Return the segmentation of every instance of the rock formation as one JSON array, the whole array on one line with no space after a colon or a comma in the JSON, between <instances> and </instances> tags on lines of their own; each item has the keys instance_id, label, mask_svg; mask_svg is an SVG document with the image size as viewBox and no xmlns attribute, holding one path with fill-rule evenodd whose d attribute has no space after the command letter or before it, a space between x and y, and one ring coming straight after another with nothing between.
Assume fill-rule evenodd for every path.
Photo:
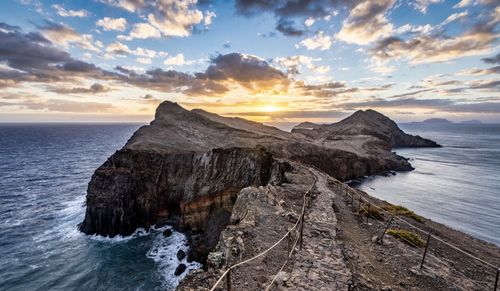
<instances>
[{"instance_id":1,"label":"rock formation","mask_svg":"<svg viewBox=\"0 0 500 291\"><path fill-rule=\"evenodd\" d=\"M156 224L169 224L188 233L191 245L190 258L204 261L209 251L215 247L221 232L229 221L233 206L241 189L250 186L278 185L286 181L285 172L290 170L290 162L296 162L314 166L334 177L344 180L368 175L379 174L392 170L412 170L411 165L403 158L391 152L393 146L437 146L434 142L405 134L388 118L372 110L360 111L336 124L316 126L311 124L295 128L291 133L240 118L227 118L201 110L189 111L172 102L164 102L158 107L154 121L136 131L125 146L110 157L93 175L88 187L86 217L79 227L85 233L111 236L131 234L138 227L149 227Z\"/></svg>"}]
</instances>

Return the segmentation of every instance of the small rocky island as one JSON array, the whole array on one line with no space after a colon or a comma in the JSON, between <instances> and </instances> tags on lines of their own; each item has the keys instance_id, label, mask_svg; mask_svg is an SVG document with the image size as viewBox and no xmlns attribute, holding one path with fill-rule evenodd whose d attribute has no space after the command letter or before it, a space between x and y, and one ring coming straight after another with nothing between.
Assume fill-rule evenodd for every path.
<instances>
[{"instance_id":1,"label":"small rocky island","mask_svg":"<svg viewBox=\"0 0 500 291\"><path fill-rule=\"evenodd\" d=\"M345 186L340 182L369 175L385 174L391 171L406 171L414 169L406 159L392 152L393 147L440 147L434 141L406 134L392 120L373 110L359 111L337 123L325 125L302 123L289 132L240 118L228 118L198 109L189 111L172 102L164 102L158 107L154 121L136 131L124 147L112 155L93 175L88 187L86 217L79 227L84 233L108 236L129 235L140 227L160 226L168 224L188 235L190 246L188 258L203 263L206 268L189 273L178 288L182 290L208 290L226 267L257 254L277 241L297 221L304 193L311 187L311 195L304 227L304 247L284 269L279 269L286 258L287 244L273 250L255 264L235 270L231 276L234 290L262 290L277 273L280 277L272 288L302 290L346 290L353 287L362 290L376 288L405 289L418 281L417 289L451 288L451 283L467 287L468 282L453 279L452 274L427 274L416 272L402 273L401 265L414 266L406 246L391 238L384 246L372 242L371 237L379 231L375 225L360 225L361 214L349 212L349 207L339 194ZM483 256L498 259L498 248L428 220L420 217L421 228L439 230L443 236L476 250ZM358 193L376 205L384 206L388 203ZM390 253L401 258L390 258Z\"/></svg>"}]
</instances>

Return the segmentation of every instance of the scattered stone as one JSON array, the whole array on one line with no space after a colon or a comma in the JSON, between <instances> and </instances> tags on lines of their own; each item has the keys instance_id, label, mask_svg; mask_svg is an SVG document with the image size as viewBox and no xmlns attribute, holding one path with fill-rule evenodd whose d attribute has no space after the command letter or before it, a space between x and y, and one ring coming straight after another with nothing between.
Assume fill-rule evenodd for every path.
<instances>
[{"instance_id":1,"label":"scattered stone","mask_svg":"<svg viewBox=\"0 0 500 291\"><path fill-rule=\"evenodd\" d=\"M176 269L174 273L175 276L178 276L182 274L186 269L187 268L185 264L179 264Z\"/></svg>"},{"instance_id":2,"label":"scattered stone","mask_svg":"<svg viewBox=\"0 0 500 291\"><path fill-rule=\"evenodd\" d=\"M186 256L186 254L183 250L179 250L177 253L177 257L179 261L182 261Z\"/></svg>"}]
</instances>

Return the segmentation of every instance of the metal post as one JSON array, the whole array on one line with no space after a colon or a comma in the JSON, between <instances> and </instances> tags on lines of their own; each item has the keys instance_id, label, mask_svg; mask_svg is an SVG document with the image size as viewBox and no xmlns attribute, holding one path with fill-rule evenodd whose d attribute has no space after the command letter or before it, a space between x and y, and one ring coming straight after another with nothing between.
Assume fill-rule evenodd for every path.
<instances>
[{"instance_id":1,"label":"metal post","mask_svg":"<svg viewBox=\"0 0 500 291\"><path fill-rule=\"evenodd\" d=\"M498 268L496 273L496 277L494 287L494 291L497 291L498 284L500 273L500 268Z\"/></svg>"},{"instance_id":2,"label":"metal post","mask_svg":"<svg viewBox=\"0 0 500 291\"><path fill-rule=\"evenodd\" d=\"M429 242L431 237L431 233L429 231L426 244L424 252L421 263L420 268L421 269L422 269L425 259L428 248Z\"/></svg>"},{"instance_id":3,"label":"metal post","mask_svg":"<svg viewBox=\"0 0 500 291\"><path fill-rule=\"evenodd\" d=\"M226 280L227 288L228 291L231 291L231 279L230 275L231 273L231 269L230 267L226 276Z\"/></svg>"},{"instance_id":4,"label":"metal post","mask_svg":"<svg viewBox=\"0 0 500 291\"><path fill-rule=\"evenodd\" d=\"M390 224L391 224L394 217L395 216L392 216L385 228L383 233L382 234L379 239L380 243L383 243L383 238L385 234L390 226Z\"/></svg>"}]
</instances>

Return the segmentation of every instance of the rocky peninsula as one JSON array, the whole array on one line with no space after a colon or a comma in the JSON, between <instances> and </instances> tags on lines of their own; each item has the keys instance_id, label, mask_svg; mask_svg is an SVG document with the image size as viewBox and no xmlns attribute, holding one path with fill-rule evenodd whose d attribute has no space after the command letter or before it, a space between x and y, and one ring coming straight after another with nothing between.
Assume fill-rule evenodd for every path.
<instances>
[{"instance_id":1,"label":"rocky peninsula","mask_svg":"<svg viewBox=\"0 0 500 291\"><path fill-rule=\"evenodd\" d=\"M304 246L284 268L279 268L286 259L287 243L272 250L255 264L233 273L232 282L234 290L263 290L276 273L280 275L271 288L300 290L403 289L418 282L417 289L427 290L436 286L453 289L451 282L457 286L469 286L469 281L454 279L452 272L444 274L442 266L436 268L439 273L414 271L403 273L398 268L405 264L413 266L413 257L409 256L408 246L388 237L384 247L371 241L371 236L379 231L375 223L362 224L362 212L349 210L349 202L341 198L345 190L370 200L373 205L385 206L385 202L374 199L353 189L347 190L341 181L396 171L412 170L411 163L391 151L398 147L439 147L434 141L403 133L395 122L373 110L359 111L337 123L326 125L302 123L289 132L240 118L228 118L198 109L186 110L176 103L164 102L158 108L153 122L137 130L127 143L94 172L88 187L86 217L79 227L84 233L107 236L128 235L138 228L169 224L188 235L190 244L189 259L204 263L205 268L191 273L178 288L182 290L208 290L226 267L257 254L277 241L297 221L305 191L311 189L304 229ZM422 228L432 229L477 251L476 255L496 260L500 257L498 248L422 218L419 222ZM477 268L470 271L484 279L490 273L478 273ZM385 270L372 270L376 266Z\"/></svg>"}]
</instances>

